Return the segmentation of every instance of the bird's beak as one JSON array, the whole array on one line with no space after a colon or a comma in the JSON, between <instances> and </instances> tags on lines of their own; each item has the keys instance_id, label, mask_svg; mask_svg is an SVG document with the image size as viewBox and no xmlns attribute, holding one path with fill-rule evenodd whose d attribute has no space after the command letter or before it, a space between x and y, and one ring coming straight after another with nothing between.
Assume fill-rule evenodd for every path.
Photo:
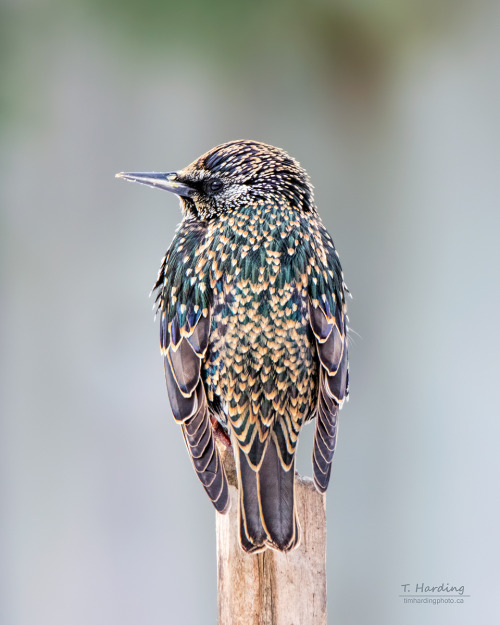
<instances>
[{"instance_id":1,"label":"bird's beak","mask_svg":"<svg viewBox=\"0 0 500 625\"><path fill-rule=\"evenodd\" d=\"M115 177L124 179L129 181L136 182L169 191L183 197L189 197L193 195L195 191L195 189L182 182L177 181L177 172L161 173L130 173L120 172L122 173L117 173Z\"/></svg>"}]
</instances>

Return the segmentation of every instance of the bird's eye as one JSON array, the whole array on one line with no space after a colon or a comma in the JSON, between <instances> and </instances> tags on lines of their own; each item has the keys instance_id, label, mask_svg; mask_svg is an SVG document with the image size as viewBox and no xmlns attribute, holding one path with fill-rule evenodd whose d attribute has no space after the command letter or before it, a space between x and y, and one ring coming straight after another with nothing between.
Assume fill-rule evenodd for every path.
<instances>
[{"instance_id":1,"label":"bird's eye","mask_svg":"<svg viewBox=\"0 0 500 625\"><path fill-rule=\"evenodd\" d=\"M214 179L209 181L208 180L206 187L208 193L213 194L217 193L222 190L223 186L222 180Z\"/></svg>"}]
</instances>

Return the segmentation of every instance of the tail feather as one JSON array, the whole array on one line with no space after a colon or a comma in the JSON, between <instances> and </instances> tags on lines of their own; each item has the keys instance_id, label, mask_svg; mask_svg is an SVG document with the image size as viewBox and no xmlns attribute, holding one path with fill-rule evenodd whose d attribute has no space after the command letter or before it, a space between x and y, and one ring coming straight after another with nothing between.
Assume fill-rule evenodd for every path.
<instances>
[{"instance_id":1,"label":"tail feather","mask_svg":"<svg viewBox=\"0 0 500 625\"><path fill-rule=\"evenodd\" d=\"M240 539L244 551L253 552L269 547L282 551L289 551L298 545L300 535L294 500L294 485L295 473L293 459L289 469L285 470L280 460L274 439L271 438L264 453L262 461L257 471L250 466L244 453L238 448L239 462L240 510Z\"/></svg>"},{"instance_id":2,"label":"tail feather","mask_svg":"<svg viewBox=\"0 0 500 625\"><path fill-rule=\"evenodd\" d=\"M274 439L269 442L258 476L258 482L263 521L264 526L272 544L282 551L287 551L293 548L298 541L294 494L294 483L295 475L293 459L289 470L285 470L280 461L278 452Z\"/></svg>"},{"instance_id":3,"label":"tail feather","mask_svg":"<svg viewBox=\"0 0 500 625\"><path fill-rule=\"evenodd\" d=\"M238 460L239 502L240 532L240 538L243 549L248 552L253 552L261 550L265 547L267 536L266 532L263 526L260 512L259 491L257 480L257 472L250 466L245 453L236 445Z\"/></svg>"}]
</instances>

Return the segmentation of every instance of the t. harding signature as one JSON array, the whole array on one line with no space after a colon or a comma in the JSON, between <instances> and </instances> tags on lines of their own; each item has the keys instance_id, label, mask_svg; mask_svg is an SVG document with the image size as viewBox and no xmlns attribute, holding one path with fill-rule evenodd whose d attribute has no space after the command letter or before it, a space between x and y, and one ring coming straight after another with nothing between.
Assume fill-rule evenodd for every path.
<instances>
[{"instance_id":1,"label":"t. harding signature","mask_svg":"<svg viewBox=\"0 0 500 625\"><path fill-rule=\"evenodd\" d=\"M423 583L417 583L413 585L411 584L401 584L404 593L411 593L413 588L414 594L429 594L436 593L444 595L449 594L456 594L462 596L464 593L464 585L458 586L451 585L447 584L441 584L437 586L433 586L427 585Z\"/></svg>"}]
</instances>

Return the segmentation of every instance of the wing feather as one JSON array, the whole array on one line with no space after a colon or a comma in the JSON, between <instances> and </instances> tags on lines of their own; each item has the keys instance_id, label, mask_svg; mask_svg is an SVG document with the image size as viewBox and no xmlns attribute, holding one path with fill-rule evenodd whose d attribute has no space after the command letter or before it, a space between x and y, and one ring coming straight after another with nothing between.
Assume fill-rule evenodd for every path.
<instances>
[{"instance_id":1,"label":"wing feather","mask_svg":"<svg viewBox=\"0 0 500 625\"><path fill-rule=\"evenodd\" d=\"M184 397L190 397L197 385L200 378L200 360L187 339L182 338L176 348L173 346L168 348L166 354L176 383L180 391Z\"/></svg>"},{"instance_id":2,"label":"wing feather","mask_svg":"<svg viewBox=\"0 0 500 625\"><path fill-rule=\"evenodd\" d=\"M309 305L310 323L315 339L320 365L318 401L316 413L316 425L313 452L313 471L316 488L321 492L325 492L329 482L332 462L336 444L338 427L338 411L348 393L348 357L347 338L345 330L345 314L342 303L337 303L333 315L328 306L322 306L316 299L315 306L310 299Z\"/></svg>"},{"instance_id":3,"label":"wing feather","mask_svg":"<svg viewBox=\"0 0 500 625\"><path fill-rule=\"evenodd\" d=\"M183 435L192 463L197 475L216 509L220 512L224 512L228 509L229 495L226 474L215 443L214 431L210 419L206 394L201 377L201 365L208 346L210 327L210 313L203 315L190 310L181 317L178 310L169 323L163 309L161 323L160 338L163 355L167 389L174 418L181 426Z\"/></svg>"},{"instance_id":4,"label":"wing feather","mask_svg":"<svg viewBox=\"0 0 500 625\"><path fill-rule=\"evenodd\" d=\"M197 355L201 357L205 355L208 346L210 330L210 313L206 317L200 316L187 338L191 346Z\"/></svg>"}]
</instances>

